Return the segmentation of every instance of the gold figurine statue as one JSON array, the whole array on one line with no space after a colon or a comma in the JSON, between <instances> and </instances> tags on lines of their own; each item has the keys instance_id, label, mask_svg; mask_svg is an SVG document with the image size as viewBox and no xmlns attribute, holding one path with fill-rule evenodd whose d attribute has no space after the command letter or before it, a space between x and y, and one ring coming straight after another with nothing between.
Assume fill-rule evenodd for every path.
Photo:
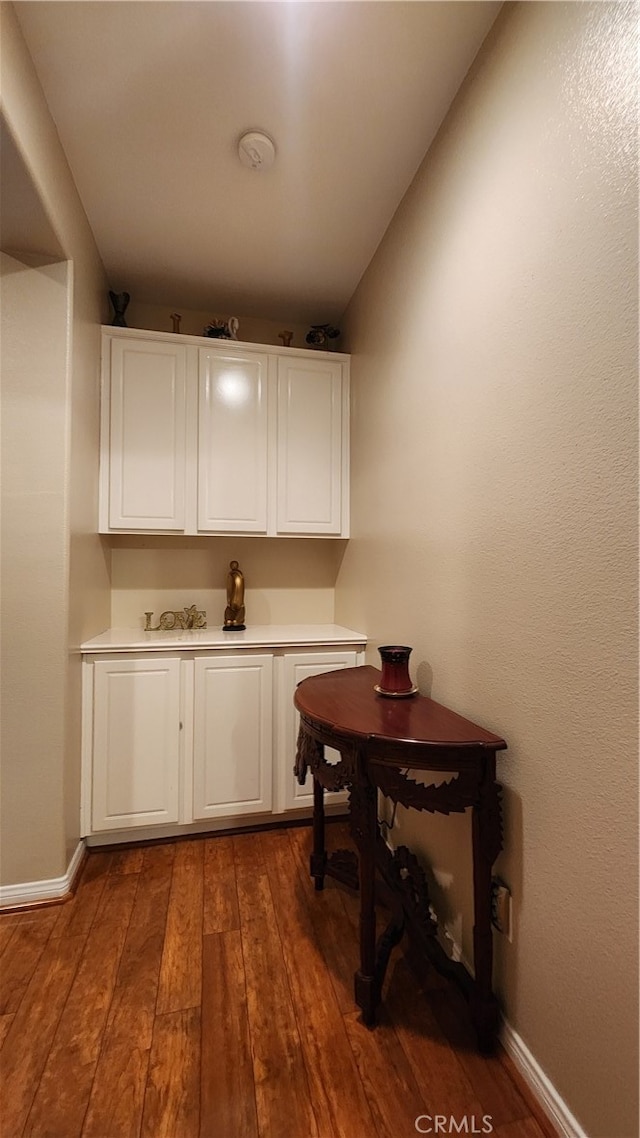
<instances>
[{"instance_id":1,"label":"gold figurine statue","mask_svg":"<svg viewBox=\"0 0 640 1138\"><path fill-rule=\"evenodd\" d=\"M225 610L223 631L240 631L245 630L244 577L237 561L231 560L227 580L227 606Z\"/></svg>"}]
</instances>

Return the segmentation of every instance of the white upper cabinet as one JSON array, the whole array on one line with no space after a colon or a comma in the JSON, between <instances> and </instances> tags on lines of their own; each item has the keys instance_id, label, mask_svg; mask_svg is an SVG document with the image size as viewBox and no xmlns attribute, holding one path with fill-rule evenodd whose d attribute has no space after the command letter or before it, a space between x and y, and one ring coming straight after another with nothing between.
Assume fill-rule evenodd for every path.
<instances>
[{"instance_id":1,"label":"white upper cabinet","mask_svg":"<svg viewBox=\"0 0 640 1138\"><path fill-rule=\"evenodd\" d=\"M153 529L183 531L185 527L186 414L187 387L186 378L186 351L183 345L114 339L110 342L109 439L109 481L108 528L118 530Z\"/></svg>"},{"instance_id":2,"label":"white upper cabinet","mask_svg":"<svg viewBox=\"0 0 640 1138\"><path fill-rule=\"evenodd\" d=\"M100 532L120 532L348 536L349 491L348 458L349 393L349 357L335 353L301 351L130 329L105 328L103 336L103 391L101 433Z\"/></svg>"},{"instance_id":3,"label":"white upper cabinet","mask_svg":"<svg viewBox=\"0 0 640 1138\"><path fill-rule=\"evenodd\" d=\"M267 532L268 424L268 355L223 349L215 351L200 348L199 357L198 519L197 523L199 532Z\"/></svg>"},{"instance_id":4,"label":"white upper cabinet","mask_svg":"<svg viewBox=\"0 0 640 1138\"><path fill-rule=\"evenodd\" d=\"M322 360L279 358L278 364L277 532L281 534L318 533L338 535L342 532L343 436L342 430L344 417L342 363L328 359Z\"/></svg>"}]
</instances>

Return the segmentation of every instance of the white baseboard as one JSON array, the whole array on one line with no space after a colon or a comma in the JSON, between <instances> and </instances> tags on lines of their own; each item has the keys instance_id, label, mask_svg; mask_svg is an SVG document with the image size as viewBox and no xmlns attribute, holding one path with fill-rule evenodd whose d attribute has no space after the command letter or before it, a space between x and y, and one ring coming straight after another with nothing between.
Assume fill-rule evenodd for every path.
<instances>
[{"instance_id":1,"label":"white baseboard","mask_svg":"<svg viewBox=\"0 0 640 1138\"><path fill-rule=\"evenodd\" d=\"M25 905L41 901L51 901L59 899L69 893L82 860L85 848L85 844L82 839L78 844L65 874L57 878L4 886L0 886L0 908Z\"/></svg>"},{"instance_id":2,"label":"white baseboard","mask_svg":"<svg viewBox=\"0 0 640 1138\"><path fill-rule=\"evenodd\" d=\"M506 1020L503 1020L500 1035L502 1045L515 1064L524 1080L547 1115L563 1138L587 1138L586 1134L540 1066L535 1058L522 1039Z\"/></svg>"},{"instance_id":3,"label":"white baseboard","mask_svg":"<svg viewBox=\"0 0 640 1138\"><path fill-rule=\"evenodd\" d=\"M545 1113L563 1138L589 1138L586 1134L523 1040L503 1017L500 1029L500 1041L505 1051L512 1059L520 1074ZM467 958L449 930L445 927L444 932L451 945L452 959L460 961L472 977L476 975L473 966Z\"/></svg>"}]
</instances>

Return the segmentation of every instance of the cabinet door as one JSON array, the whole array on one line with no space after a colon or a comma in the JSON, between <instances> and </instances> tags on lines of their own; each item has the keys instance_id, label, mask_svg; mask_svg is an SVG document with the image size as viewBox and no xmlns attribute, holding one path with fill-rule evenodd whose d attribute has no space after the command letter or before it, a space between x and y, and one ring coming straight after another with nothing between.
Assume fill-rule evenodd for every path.
<instances>
[{"instance_id":1,"label":"cabinet door","mask_svg":"<svg viewBox=\"0 0 640 1138\"><path fill-rule=\"evenodd\" d=\"M180 661L176 658L146 658L116 661L97 661L94 665L93 778L92 797L92 830L99 831L178 821L180 727Z\"/></svg>"},{"instance_id":2,"label":"cabinet door","mask_svg":"<svg viewBox=\"0 0 640 1138\"><path fill-rule=\"evenodd\" d=\"M343 404L343 371L341 362L329 360L290 359L279 357L278 364L277 522L277 533L341 534L342 530Z\"/></svg>"},{"instance_id":3,"label":"cabinet door","mask_svg":"<svg viewBox=\"0 0 640 1138\"><path fill-rule=\"evenodd\" d=\"M186 348L179 344L113 338L111 342L110 378L109 491L109 528L125 530L185 530L186 417Z\"/></svg>"},{"instance_id":4,"label":"cabinet door","mask_svg":"<svg viewBox=\"0 0 640 1138\"><path fill-rule=\"evenodd\" d=\"M271 811L272 800L272 655L204 657L195 659L194 696L194 736L193 819L220 818Z\"/></svg>"},{"instance_id":5,"label":"cabinet door","mask_svg":"<svg viewBox=\"0 0 640 1138\"><path fill-rule=\"evenodd\" d=\"M198 529L202 532L267 532L267 440L268 358L266 354L246 353L233 349L200 349L198 480Z\"/></svg>"},{"instance_id":6,"label":"cabinet door","mask_svg":"<svg viewBox=\"0 0 640 1138\"><path fill-rule=\"evenodd\" d=\"M286 653L283 660L282 683L279 693L279 725L277 762L278 780L278 812L313 806L313 781L310 773L303 787L299 785L293 773L299 724L299 716L293 702L296 687L303 679L326 672L357 666L357 654L354 649L324 652ZM346 803L348 793L341 791L327 796L330 804ZM328 762L340 762L340 754L332 748L326 747L325 758Z\"/></svg>"}]
</instances>

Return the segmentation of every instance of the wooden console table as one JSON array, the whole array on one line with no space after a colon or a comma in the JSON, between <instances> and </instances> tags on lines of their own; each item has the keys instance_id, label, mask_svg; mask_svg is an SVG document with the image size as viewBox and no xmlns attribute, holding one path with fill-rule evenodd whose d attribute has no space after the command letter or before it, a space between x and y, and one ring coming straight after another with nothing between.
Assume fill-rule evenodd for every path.
<instances>
[{"instance_id":1,"label":"wooden console table","mask_svg":"<svg viewBox=\"0 0 640 1138\"><path fill-rule=\"evenodd\" d=\"M435 967L456 981L468 999L481 1050L493 1048L498 1024L498 1007L492 988L491 874L493 864L502 847L500 788L495 779L495 754L507 745L504 740L422 695L404 699L385 698L373 691L381 672L367 666L325 673L301 681L293 699L301 717L295 773L302 783L310 769L314 780L314 843L310 866L316 889L322 889L326 873L360 889L360 966L355 975L355 998L366 1024L373 1025L388 959L407 927L417 937ZM461 963L450 960L437 938L437 924L430 905L426 878L416 859L405 846L391 852L380 834L377 805L378 791L405 807L447 814L472 809L474 912L473 946L475 978ZM350 790L350 827L359 855L341 850L327 858L324 837L324 790ZM381 875L394 902L391 922L376 942L376 871ZM428 786L409 777L409 771L453 772L454 778ZM337 749L341 761L329 764L324 757L324 746Z\"/></svg>"}]
</instances>

